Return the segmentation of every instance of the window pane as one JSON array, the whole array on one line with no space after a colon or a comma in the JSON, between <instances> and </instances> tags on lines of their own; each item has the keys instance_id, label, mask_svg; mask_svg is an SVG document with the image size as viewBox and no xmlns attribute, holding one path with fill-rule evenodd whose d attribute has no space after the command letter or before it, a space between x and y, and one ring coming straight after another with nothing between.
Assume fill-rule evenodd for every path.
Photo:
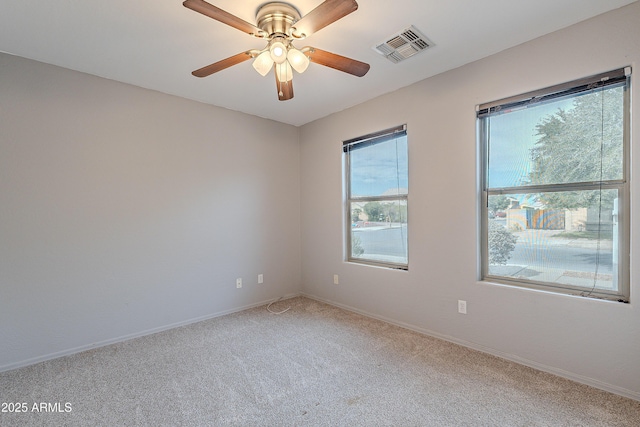
<instances>
[{"instance_id":1,"label":"window pane","mask_svg":"<svg viewBox=\"0 0 640 427\"><path fill-rule=\"evenodd\" d=\"M390 201L354 202L350 203L351 218L351 257L357 259L379 261L406 265L408 261L407 246L407 205L406 200Z\"/></svg>"},{"instance_id":2,"label":"window pane","mask_svg":"<svg viewBox=\"0 0 640 427\"><path fill-rule=\"evenodd\" d=\"M488 201L488 258L490 275L553 284L574 286L588 290L594 287L603 290L618 291L617 268L618 261L614 256L618 233L617 204L618 191L614 189L539 193L531 194L490 195Z\"/></svg>"},{"instance_id":3,"label":"window pane","mask_svg":"<svg viewBox=\"0 0 640 427\"><path fill-rule=\"evenodd\" d=\"M381 196L407 194L408 190L408 170L407 139L406 135L380 143L356 147L349 151L350 161L350 169L349 173L351 197Z\"/></svg>"},{"instance_id":4,"label":"window pane","mask_svg":"<svg viewBox=\"0 0 640 427\"><path fill-rule=\"evenodd\" d=\"M532 185L558 184L623 179L623 134L624 88L620 86L613 86L608 88L595 90L582 95L561 99L495 115L489 118L488 136L489 140L487 182L489 188L499 188Z\"/></svg>"}]
</instances>

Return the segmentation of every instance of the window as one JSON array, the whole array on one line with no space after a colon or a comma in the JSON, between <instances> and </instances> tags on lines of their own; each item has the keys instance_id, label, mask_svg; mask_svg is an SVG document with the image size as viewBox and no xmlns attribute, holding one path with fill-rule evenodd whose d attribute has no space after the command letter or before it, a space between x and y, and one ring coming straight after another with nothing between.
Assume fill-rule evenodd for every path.
<instances>
[{"instance_id":1,"label":"window","mask_svg":"<svg viewBox=\"0 0 640 427\"><path fill-rule=\"evenodd\" d=\"M402 269L408 269L407 227L408 187L408 150L406 128L405 125L343 142L345 174L346 207L346 257L348 261Z\"/></svg>"},{"instance_id":2,"label":"window","mask_svg":"<svg viewBox=\"0 0 640 427\"><path fill-rule=\"evenodd\" d=\"M481 242L481 279L494 282L627 302L629 297L629 198L630 96L629 89L631 69L626 68L480 106L478 112L478 130L482 159Z\"/></svg>"}]
</instances>

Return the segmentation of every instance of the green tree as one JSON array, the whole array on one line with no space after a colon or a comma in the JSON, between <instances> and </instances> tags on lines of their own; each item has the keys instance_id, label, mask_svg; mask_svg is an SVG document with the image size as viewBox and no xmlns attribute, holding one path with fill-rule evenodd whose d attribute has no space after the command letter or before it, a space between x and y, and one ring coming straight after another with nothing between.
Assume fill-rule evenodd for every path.
<instances>
[{"instance_id":1,"label":"green tree","mask_svg":"<svg viewBox=\"0 0 640 427\"><path fill-rule=\"evenodd\" d=\"M510 202L508 198L504 195L496 195L494 196L490 196L488 200L488 206L489 210L495 212L504 210L508 207Z\"/></svg>"},{"instance_id":2,"label":"green tree","mask_svg":"<svg viewBox=\"0 0 640 427\"><path fill-rule=\"evenodd\" d=\"M356 222L360 220L360 214L362 213L362 209L358 208L354 208L352 212L352 222Z\"/></svg>"},{"instance_id":3,"label":"green tree","mask_svg":"<svg viewBox=\"0 0 640 427\"><path fill-rule=\"evenodd\" d=\"M385 221L406 223L407 215L407 208L406 204L399 202L395 201L393 202L387 202L382 204L383 210L382 214Z\"/></svg>"},{"instance_id":4,"label":"green tree","mask_svg":"<svg viewBox=\"0 0 640 427\"><path fill-rule=\"evenodd\" d=\"M600 90L574 98L573 107L566 110L560 109L555 113L544 118L536 125L537 143L531 151L532 169L529 175L530 185L597 181L623 178L623 91L619 88ZM568 209L591 206L598 203L599 192L549 192L538 197L549 208ZM602 200L603 204L611 205L613 200Z\"/></svg>"},{"instance_id":5,"label":"green tree","mask_svg":"<svg viewBox=\"0 0 640 427\"><path fill-rule=\"evenodd\" d=\"M380 202L375 201L373 202L369 202L364 205L364 210L370 222L371 221L379 221L384 215L384 208Z\"/></svg>"}]
</instances>

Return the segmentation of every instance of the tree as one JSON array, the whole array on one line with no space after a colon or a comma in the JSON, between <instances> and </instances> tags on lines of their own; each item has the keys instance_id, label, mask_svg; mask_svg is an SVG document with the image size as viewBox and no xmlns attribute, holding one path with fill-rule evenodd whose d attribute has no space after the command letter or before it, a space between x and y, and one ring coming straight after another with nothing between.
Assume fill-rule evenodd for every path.
<instances>
[{"instance_id":1,"label":"tree","mask_svg":"<svg viewBox=\"0 0 640 427\"><path fill-rule=\"evenodd\" d=\"M508 198L504 195L497 195L495 196L490 196L488 200L488 206L489 210L495 212L504 210L508 207L510 202Z\"/></svg>"},{"instance_id":2,"label":"tree","mask_svg":"<svg viewBox=\"0 0 640 427\"><path fill-rule=\"evenodd\" d=\"M364 205L364 210L367 216L369 221L379 221L384 214L384 210L382 204L376 201L374 202L369 202Z\"/></svg>"},{"instance_id":3,"label":"tree","mask_svg":"<svg viewBox=\"0 0 640 427\"><path fill-rule=\"evenodd\" d=\"M376 201L372 202L369 202L363 206L369 221L380 221L399 222L406 223L407 219L407 208L406 203L395 201L387 201L381 202Z\"/></svg>"},{"instance_id":4,"label":"tree","mask_svg":"<svg viewBox=\"0 0 640 427\"><path fill-rule=\"evenodd\" d=\"M383 208L383 214L385 221L394 222L406 223L407 215L407 208L406 204L395 201L391 202L387 202L382 204Z\"/></svg>"},{"instance_id":5,"label":"tree","mask_svg":"<svg viewBox=\"0 0 640 427\"><path fill-rule=\"evenodd\" d=\"M623 101L622 88L618 87L575 97L572 108L566 110L560 109L555 113L542 119L536 126L538 139L535 146L531 151L532 169L529 175L529 182L533 185L541 185L562 183L589 182L623 178ZM614 192L580 191L572 192L547 192L538 197L549 208L572 209L603 204L609 206L613 203ZM603 201L598 200L602 195Z\"/></svg>"},{"instance_id":6,"label":"tree","mask_svg":"<svg viewBox=\"0 0 640 427\"><path fill-rule=\"evenodd\" d=\"M488 230L488 260L490 265L505 265L515 247L517 241L517 237L503 226L495 221L490 220Z\"/></svg>"},{"instance_id":7,"label":"tree","mask_svg":"<svg viewBox=\"0 0 640 427\"><path fill-rule=\"evenodd\" d=\"M362 209L358 208L354 208L352 212L352 222L356 222L360 220L360 214L362 213Z\"/></svg>"}]
</instances>

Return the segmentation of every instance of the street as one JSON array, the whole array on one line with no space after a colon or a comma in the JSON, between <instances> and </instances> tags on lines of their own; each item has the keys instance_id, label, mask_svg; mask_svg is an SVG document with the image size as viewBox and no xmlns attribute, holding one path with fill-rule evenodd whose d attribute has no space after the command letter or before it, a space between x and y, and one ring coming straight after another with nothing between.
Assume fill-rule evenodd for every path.
<instances>
[{"instance_id":1,"label":"street","mask_svg":"<svg viewBox=\"0 0 640 427\"><path fill-rule=\"evenodd\" d=\"M506 264L512 265L529 266L530 268L551 269L560 269L579 272L594 272L597 261L599 274L612 274L612 253L610 241L603 241L598 252L596 242L590 240L580 241L575 239L571 240L551 236L543 231L530 230L526 232L515 233L518 238L516 246ZM364 252L363 256L381 255L402 257L406 256L407 230L405 224L401 227L376 226L372 227L354 228L354 236L358 236Z\"/></svg>"},{"instance_id":2,"label":"street","mask_svg":"<svg viewBox=\"0 0 640 427\"><path fill-rule=\"evenodd\" d=\"M612 255L611 251L602 249L598 252L595 248L573 247L561 244L555 244L551 245L540 243L522 242L518 241L515 248L507 264L536 266L543 268L555 268L573 271L590 272L594 272L596 264L598 262L598 273L611 274L612 270Z\"/></svg>"},{"instance_id":3,"label":"street","mask_svg":"<svg viewBox=\"0 0 640 427\"><path fill-rule=\"evenodd\" d=\"M358 228L353 228L354 236L359 236L361 245L364 250L363 256L377 255L399 257L406 257L407 251L407 225L398 226L394 224L393 228L388 226L389 225Z\"/></svg>"}]
</instances>

